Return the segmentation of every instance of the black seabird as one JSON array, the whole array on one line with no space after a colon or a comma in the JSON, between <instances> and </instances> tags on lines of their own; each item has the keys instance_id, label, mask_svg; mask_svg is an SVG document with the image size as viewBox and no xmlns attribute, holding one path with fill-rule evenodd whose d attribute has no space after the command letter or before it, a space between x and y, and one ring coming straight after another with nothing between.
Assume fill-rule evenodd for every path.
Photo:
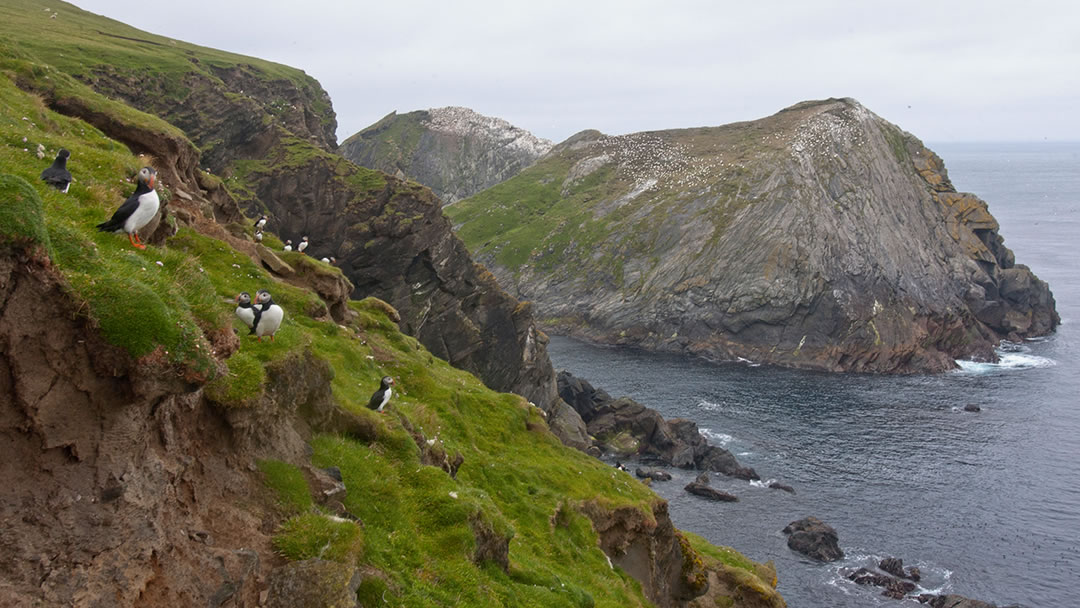
<instances>
[{"instance_id":1,"label":"black seabird","mask_svg":"<svg viewBox=\"0 0 1080 608\"><path fill-rule=\"evenodd\" d=\"M145 249L137 232L149 223L157 214L160 204L160 200L154 186L156 182L156 171L150 167L145 167L138 172L136 190L117 210L109 220L97 225L98 229L104 232L122 232L127 233L133 246L140 249Z\"/></svg>"},{"instance_id":2,"label":"black seabird","mask_svg":"<svg viewBox=\"0 0 1080 608\"><path fill-rule=\"evenodd\" d=\"M66 166L67 161L70 156L70 152L65 149L61 149L51 166L41 172L40 179L62 192L67 193L72 177Z\"/></svg>"},{"instance_id":3,"label":"black seabird","mask_svg":"<svg viewBox=\"0 0 1080 608\"><path fill-rule=\"evenodd\" d=\"M263 239L263 233L261 230L257 230L254 235L254 240L257 242L261 243Z\"/></svg>"},{"instance_id":4,"label":"black seabird","mask_svg":"<svg viewBox=\"0 0 1080 608\"><path fill-rule=\"evenodd\" d=\"M309 245L308 238L307 236L304 236L300 242L297 247L297 251L303 253Z\"/></svg>"},{"instance_id":5,"label":"black seabird","mask_svg":"<svg viewBox=\"0 0 1080 608\"><path fill-rule=\"evenodd\" d=\"M285 245L284 243L283 251L292 251L292 241L290 240L286 240Z\"/></svg>"},{"instance_id":6,"label":"black seabird","mask_svg":"<svg viewBox=\"0 0 1080 608\"><path fill-rule=\"evenodd\" d=\"M368 408L379 412L383 412L392 395L392 391L391 387L394 383L393 377L385 376L381 380L380 387L371 397L368 404Z\"/></svg>"},{"instance_id":7,"label":"black seabird","mask_svg":"<svg viewBox=\"0 0 1080 608\"><path fill-rule=\"evenodd\" d=\"M267 223L268 219L266 215L262 215L254 224L256 231L261 231Z\"/></svg>"}]
</instances>

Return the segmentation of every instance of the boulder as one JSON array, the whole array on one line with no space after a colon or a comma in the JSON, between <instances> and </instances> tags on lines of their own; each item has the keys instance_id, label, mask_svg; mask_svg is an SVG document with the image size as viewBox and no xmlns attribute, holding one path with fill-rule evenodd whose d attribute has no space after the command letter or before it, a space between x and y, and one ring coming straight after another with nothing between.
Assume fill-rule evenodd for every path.
<instances>
[{"instance_id":1,"label":"boulder","mask_svg":"<svg viewBox=\"0 0 1080 608\"><path fill-rule=\"evenodd\" d=\"M921 573L919 569L915 567L911 567L905 571L903 564L903 560L899 558L887 557L879 562L878 567L883 571L900 578L909 579L913 581L919 581L921 577Z\"/></svg>"},{"instance_id":2,"label":"boulder","mask_svg":"<svg viewBox=\"0 0 1080 608\"><path fill-rule=\"evenodd\" d=\"M792 494L796 494L795 490L792 486L778 482L774 481L768 483L767 487L784 491Z\"/></svg>"},{"instance_id":3,"label":"boulder","mask_svg":"<svg viewBox=\"0 0 1080 608\"><path fill-rule=\"evenodd\" d=\"M668 481L672 479L671 475L665 471L658 469L646 469L639 467L635 469L635 474L638 478L649 479L656 481Z\"/></svg>"},{"instance_id":4,"label":"boulder","mask_svg":"<svg viewBox=\"0 0 1080 608\"><path fill-rule=\"evenodd\" d=\"M547 421L550 431L565 444L576 449L584 451L590 447L591 443L586 425L577 411L561 399L556 399L547 411Z\"/></svg>"},{"instance_id":5,"label":"boulder","mask_svg":"<svg viewBox=\"0 0 1080 608\"><path fill-rule=\"evenodd\" d=\"M557 376L558 395L577 412L586 423L592 420L596 409L601 404L613 400L609 394L601 389L594 388L587 380L576 377L564 370L559 372Z\"/></svg>"},{"instance_id":6,"label":"boulder","mask_svg":"<svg viewBox=\"0 0 1080 608\"><path fill-rule=\"evenodd\" d=\"M808 517L791 523L783 529L783 533L789 536L787 543L791 549L817 560L827 562L841 559L844 555L838 544L838 536L835 529L814 517Z\"/></svg>"},{"instance_id":7,"label":"boulder","mask_svg":"<svg viewBox=\"0 0 1080 608\"><path fill-rule=\"evenodd\" d=\"M970 412L981 412L981 407L977 405L973 404L968 404L963 407L963 411Z\"/></svg>"},{"instance_id":8,"label":"boulder","mask_svg":"<svg viewBox=\"0 0 1080 608\"><path fill-rule=\"evenodd\" d=\"M927 604L932 608L998 608L993 604L971 599L966 597L954 594L943 595L925 594L920 594L917 599L922 603Z\"/></svg>"},{"instance_id":9,"label":"boulder","mask_svg":"<svg viewBox=\"0 0 1080 608\"><path fill-rule=\"evenodd\" d=\"M683 488L689 493L706 498L710 500L726 502L733 502L738 501L737 497L729 493L717 490L695 480Z\"/></svg>"},{"instance_id":10,"label":"boulder","mask_svg":"<svg viewBox=\"0 0 1080 608\"><path fill-rule=\"evenodd\" d=\"M269 270L277 276L290 276L294 274L294 269L268 248L261 244L255 244L255 251L257 256L265 268Z\"/></svg>"},{"instance_id":11,"label":"boulder","mask_svg":"<svg viewBox=\"0 0 1080 608\"><path fill-rule=\"evenodd\" d=\"M877 573L864 568L860 568L847 577L857 584L878 586L884 588L883 595L896 599L901 599L917 587L913 583L895 578L885 574Z\"/></svg>"},{"instance_id":12,"label":"boulder","mask_svg":"<svg viewBox=\"0 0 1080 608\"><path fill-rule=\"evenodd\" d=\"M362 580L360 573L354 568L341 563L316 559L310 559L297 562L292 562L273 570L268 577L267 608L354 608L358 606L356 592Z\"/></svg>"}]
</instances>

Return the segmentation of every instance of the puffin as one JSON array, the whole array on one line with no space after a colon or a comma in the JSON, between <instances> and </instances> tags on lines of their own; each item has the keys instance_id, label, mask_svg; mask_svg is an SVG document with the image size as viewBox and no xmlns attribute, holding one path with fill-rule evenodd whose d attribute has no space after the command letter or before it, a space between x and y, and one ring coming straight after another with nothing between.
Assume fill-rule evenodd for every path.
<instances>
[{"instance_id":1,"label":"puffin","mask_svg":"<svg viewBox=\"0 0 1080 608\"><path fill-rule=\"evenodd\" d=\"M291 240L287 240L284 245L283 250L284 251L292 251L292 242Z\"/></svg>"},{"instance_id":2,"label":"puffin","mask_svg":"<svg viewBox=\"0 0 1080 608\"><path fill-rule=\"evenodd\" d=\"M159 196L154 188L157 174L153 168L148 166L141 169L137 176L137 187L133 194L122 204L108 221L101 223L96 226L100 231L106 232L127 233L131 244L138 249L146 249L138 235L138 231L150 222L157 214L160 204Z\"/></svg>"},{"instance_id":3,"label":"puffin","mask_svg":"<svg viewBox=\"0 0 1080 608\"><path fill-rule=\"evenodd\" d=\"M385 376L381 380L380 387L371 397L368 404L368 408L382 413L385 407L389 401L392 395L392 391L391 387L394 383L393 377Z\"/></svg>"},{"instance_id":4,"label":"puffin","mask_svg":"<svg viewBox=\"0 0 1080 608\"><path fill-rule=\"evenodd\" d=\"M266 215L262 215L255 223L254 226L257 232L261 231L267 223L268 219Z\"/></svg>"},{"instance_id":5,"label":"puffin","mask_svg":"<svg viewBox=\"0 0 1080 608\"><path fill-rule=\"evenodd\" d=\"M250 294L246 291L240 293L236 298L237 305L235 312L237 318L244 322L247 327L252 328L254 324L256 312L252 304Z\"/></svg>"},{"instance_id":6,"label":"puffin","mask_svg":"<svg viewBox=\"0 0 1080 608\"><path fill-rule=\"evenodd\" d=\"M303 253L308 246L309 242L308 241L308 237L304 236L299 244L298 243L297 250L298 252Z\"/></svg>"},{"instance_id":7,"label":"puffin","mask_svg":"<svg viewBox=\"0 0 1080 608\"><path fill-rule=\"evenodd\" d=\"M68 192L72 177L66 166L67 161L70 156L70 152L65 149L61 149L50 167L44 169L40 175L40 179L44 181L49 185L64 193Z\"/></svg>"},{"instance_id":8,"label":"puffin","mask_svg":"<svg viewBox=\"0 0 1080 608\"><path fill-rule=\"evenodd\" d=\"M284 310L273 301L270 293L265 290L259 290L256 294L255 310L251 333L257 336L260 343L263 336L270 336L271 341L275 340L274 335L279 328L284 317Z\"/></svg>"},{"instance_id":9,"label":"puffin","mask_svg":"<svg viewBox=\"0 0 1080 608\"><path fill-rule=\"evenodd\" d=\"M263 233L261 230L257 230L254 235L254 240L259 243L261 243L263 239Z\"/></svg>"}]
</instances>

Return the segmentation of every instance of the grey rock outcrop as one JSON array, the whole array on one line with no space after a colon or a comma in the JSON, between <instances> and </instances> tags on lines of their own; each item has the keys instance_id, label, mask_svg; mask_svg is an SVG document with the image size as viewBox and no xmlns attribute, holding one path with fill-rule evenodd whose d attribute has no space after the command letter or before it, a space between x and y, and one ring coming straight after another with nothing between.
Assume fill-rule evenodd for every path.
<instances>
[{"instance_id":1,"label":"grey rock outcrop","mask_svg":"<svg viewBox=\"0 0 1080 608\"><path fill-rule=\"evenodd\" d=\"M613 399L604 391L594 387L588 382L562 370L557 377L559 396L576 410L585 424L588 432L603 449L625 456L639 455L655 458L666 464L681 468L720 472L726 475L748 480L760 478L752 468L741 466L735 457L726 449L710 445L693 421L685 419L665 420L660 413L627 397Z\"/></svg>"},{"instance_id":2,"label":"grey rock outcrop","mask_svg":"<svg viewBox=\"0 0 1080 608\"><path fill-rule=\"evenodd\" d=\"M783 533L788 536L788 547L811 558L826 562L841 559L844 555L838 544L838 536L835 529L814 517L808 517L791 523L783 529Z\"/></svg>"},{"instance_id":3,"label":"grey rock outcrop","mask_svg":"<svg viewBox=\"0 0 1080 608\"><path fill-rule=\"evenodd\" d=\"M411 179L430 188L447 205L468 197L512 177L552 149L552 142L538 137L501 119L482 115L463 107L445 107L401 114L393 112L375 124L346 139L338 149L341 154L359 165Z\"/></svg>"},{"instance_id":4,"label":"grey rock outcrop","mask_svg":"<svg viewBox=\"0 0 1080 608\"><path fill-rule=\"evenodd\" d=\"M548 330L599 342L698 355L719 361L740 359L819 370L906 373L951 370L959 357L994 361L997 343L1050 333L1060 321L1048 286L1015 261L984 201L954 189L941 159L915 138L849 98L800 103L764 119L718 127L664 131L611 137L592 131L573 136L519 176L446 209L471 250L516 296L533 301Z\"/></svg>"}]
</instances>

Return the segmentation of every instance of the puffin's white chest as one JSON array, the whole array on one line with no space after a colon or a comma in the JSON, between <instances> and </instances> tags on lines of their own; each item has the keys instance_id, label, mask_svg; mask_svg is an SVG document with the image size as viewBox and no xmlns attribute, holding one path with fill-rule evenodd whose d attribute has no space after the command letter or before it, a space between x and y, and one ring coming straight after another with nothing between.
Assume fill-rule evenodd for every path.
<instances>
[{"instance_id":1,"label":"puffin's white chest","mask_svg":"<svg viewBox=\"0 0 1080 608\"><path fill-rule=\"evenodd\" d=\"M391 397L392 393L392 388L388 387L383 394L382 400L377 409L381 412L389 401Z\"/></svg>"},{"instance_id":2,"label":"puffin's white chest","mask_svg":"<svg viewBox=\"0 0 1080 608\"><path fill-rule=\"evenodd\" d=\"M255 331L256 335L260 337L275 334L283 321L284 312L282 308L276 304L272 304L267 308L261 311L260 317Z\"/></svg>"},{"instance_id":3,"label":"puffin's white chest","mask_svg":"<svg viewBox=\"0 0 1080 608\"><path fill-rule=\"evenodd\" d=\"M255 312L252 306L244 307L238 306L235 311L236 316L245 323L248 327L252 326L254 322Z\"/></svg>"},{"instance_id":4,"label":"puffin's white chest","mask_svg":"<svg viewBox=\"0 0 1080 608\"><path fill-rule=\"evenodd\" d=\"M124 231L130 234L139 230L149 223L156 215L159 209L160 204L160 200L156 190L152 190L143 194L138 197L138 206L128 219L124 222Z\"/></svg>"}]
</instances>

